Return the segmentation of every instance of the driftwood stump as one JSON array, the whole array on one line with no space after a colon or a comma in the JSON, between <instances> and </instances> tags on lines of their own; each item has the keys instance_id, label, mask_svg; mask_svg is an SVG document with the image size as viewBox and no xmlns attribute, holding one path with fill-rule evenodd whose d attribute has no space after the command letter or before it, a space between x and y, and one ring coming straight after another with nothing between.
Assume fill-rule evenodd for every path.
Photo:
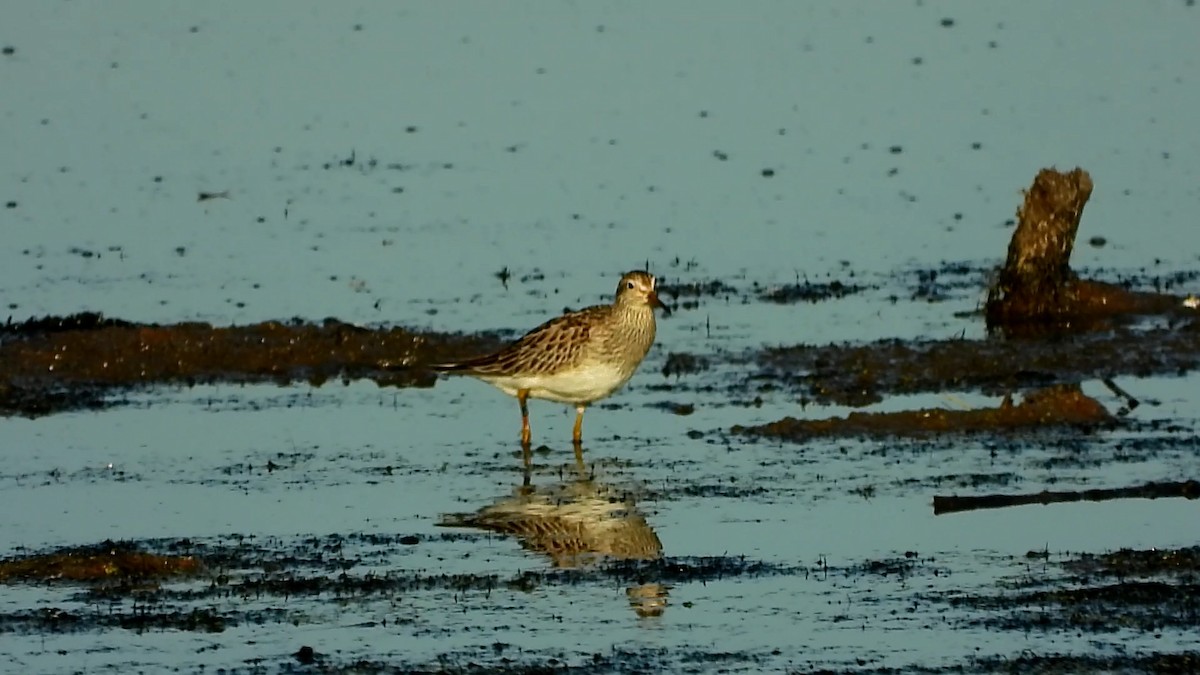
<instances>
[{"instance_id":1,"label":"driftwood stump","mask_svg":"<svg viewBox=\"0 0 1200 675\"><path fill-rule=\"evenodd\" d=\"M990 291L985 311L988 327L1022 324L1055 324L1068 328L1074 323L1084 324L1121 314L1166 312L1178 306L1179 300L1172 296L1147 293L1134 293L1115 285L1081 279L1070 269L1069 260L1084 207L1092 192L1093 184L1087 171L1077 168L1065 174L1051 168L1041 170L1025 193L1023 205L1017 211L1018 224L1009 245L1006 262Z\"/></svg>"}]
</instances>

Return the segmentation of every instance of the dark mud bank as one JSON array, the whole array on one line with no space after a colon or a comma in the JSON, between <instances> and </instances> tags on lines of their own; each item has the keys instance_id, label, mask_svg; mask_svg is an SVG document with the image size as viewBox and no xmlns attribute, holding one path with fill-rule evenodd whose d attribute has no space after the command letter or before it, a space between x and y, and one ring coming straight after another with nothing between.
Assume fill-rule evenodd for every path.
<instances>
[{"instance_id":1,"label":"dark mud bank","mask_svg":"<svg viewBox=\"0 0 1200 675\"><path fill-rule=\"evenodd\" d=\"M865 560L844 566L775 564L734 556L611 562L586 568L520 572L512 576L432 573L404 565L403 551L493 535L445 533L433 539L411 535L338 534L287 540L233 536L212 540L142 540L21 554L0 561L0 583L43 585L54 599L36 607L12 607L0 616L0 633L19 634L164 630L219 633L241 624L289 623L299 626L320 621L325 612L353 605L372 606L384 599L392 609L361 630L418 632L430 630L427 620L411 615L413 602L424 596L433 601L420 606L452 608L454 612L492 612L510 599L546 587L584 585L629 587L629 603L635 606L647 588L662 592L680 585L785 576L832 588L849 584L898 582L913 612L938 617L937 624L1015 634L1067 631L1101 635L1121 631L1193 630L1200 625L1195 578L1200 572L1200 549L1126 550L1100 555L1059 555L1037 550L1008 560L1009 568L1025 571L1004 587L973 592L953 586L930 592L920 580L954 579L954 564L911 552L892 558ZM392 657L343 661L318 644L297 644L295 653L264 654L254 672L289 672L294 666L319 664L322 672L476 672L563 672L657 671L725 664L732 667L777 666L780 652L731 652L701 647L684 650L615 650L602 654L577 654L567 650L527 650L496 643L485 651L443 652L436 662L418 663ZM949 666L872 669L869 660L847 671L822 669L811 672L900 673L1059 673L1098 669L1137 673L1193 672L1200 659L1198 652L1124 653L1107 656L1024 653L1012 658L977 658ZM791 672L810 672L794 662ZM688 613L687 605L669 611Z\"/></svg>"},{"instance_id":2,"label":"dark mud bank","mask_svg":"<svg viewBox=\"0 0 1200 675\"><path fill-rule=\"evenodd\" d=\"M224 381L322 384L331 379L372 379L381 386L408 387L432 386L436 378L423 364L483 351L500 343L495 335L466 336L392 328L370 329L330 319L318 324L295 320L288 322L271 321L247 326L215 327L206 323L138 324L87 313L63 317L48 317L0 326L0 414L38 416L60 411L103 406L109 393L154 384L200 384Z\"/></svg>"},{"instance_id":3,"label":"dark mud bank","mask_svg":"<svg viewBox=\"0 0 1200 675\"><path fill-rule=\"evenodd\" d=\"M820 435L909 435L947 431L999 431L1051 424L1107 425L1113 417L1103 406L1076 391L1078 383L1086 380L1187 373L1200 363L1200 321L1189 315L1154 327L1127 326L1040 338L967 340L882 340L868 344L770 347L749 355L671 353L661 371L667 376L694 376L723 361L747 363L751 372L729 384L742 397L787 392L803 403L867 406L899 394L973 391L1009 397L1024 394L1017 404L1008 398L995 409L966 411L918 410L883 415L858 413L846 418L806 421L787 418L759 427L734 427L735 432L797 439ZM332 379L369 379L384 387L429 387L437 380L427 365L493 349L502 341L496 334L465 335L414 331L401 328L365 328L330 319L318 325L297 320L227 327L198 323L163 325L139 324L86 314L30 320L0 328L0 414L35 416L114 404L115 393L162 384L191 385L220 382L324 383Z\"/></svg>"}]
</instances>

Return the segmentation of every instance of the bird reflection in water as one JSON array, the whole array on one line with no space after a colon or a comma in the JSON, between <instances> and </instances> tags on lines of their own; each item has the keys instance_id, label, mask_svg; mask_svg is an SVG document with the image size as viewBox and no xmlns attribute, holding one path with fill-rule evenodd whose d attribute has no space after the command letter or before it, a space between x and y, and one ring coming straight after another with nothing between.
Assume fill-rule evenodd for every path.
<instances>
[{"instance_id":1,"label":"bird reflection in water","mask_svg":"<svg viewBox=\"0 0 1200 675\"><path fill-rule=\"evenodd\" d=\"M443 515L438 525L449 527L465 527L515 536L524 549L547 556L556 569L593 569L611 561L634 560L659 560L662 556L662 543L637 507L634 497L630 492L601 481L585 467L580 446L576 443L574 475L554 483L539 487L531 484L531 464L526 460L523 483L509 496L505 496L473 513ZM668 589L661 583L645 583L625 589L631 608L641 617L660 616L666 609Z\"/></svg>"}]
</instances>

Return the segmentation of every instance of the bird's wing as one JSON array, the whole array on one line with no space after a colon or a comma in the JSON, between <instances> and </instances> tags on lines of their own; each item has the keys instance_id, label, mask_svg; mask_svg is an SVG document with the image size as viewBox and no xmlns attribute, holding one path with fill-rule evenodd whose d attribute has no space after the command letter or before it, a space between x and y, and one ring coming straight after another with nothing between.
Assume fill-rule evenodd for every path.
<instances>
[{"instance_id":1,"label":"bird's wing","mask_svg":"<svg viewBox=\"0 0 1200 675\"><path fill-rule=\"evenodd\" d=\"M565 365L578 361L596 328L597 319L604 313L611 311L611 306L599 305L556 317L533 329L517 340L494 353L456 363L440 366L442 370L477 375L543 374L553 372Z\"/></svg>"}]
</instances>

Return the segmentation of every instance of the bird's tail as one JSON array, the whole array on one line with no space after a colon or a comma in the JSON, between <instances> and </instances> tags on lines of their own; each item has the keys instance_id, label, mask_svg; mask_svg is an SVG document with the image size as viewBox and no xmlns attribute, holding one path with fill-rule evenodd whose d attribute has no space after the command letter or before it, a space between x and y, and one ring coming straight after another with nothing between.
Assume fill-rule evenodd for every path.
<instances>
[{"instance_id":1,"label":"bird's tail","mask_svg":"<svg viewBox=\"0 0 1200 675\"><path fill-rule=\"evenodd\" d=\"M425 363L419 361L409 360L402 362L396 362L385 360L379 360L376 365L380 369L386 371L408 371L416 369L423 369L432 370L436 372L446 372L450 373L470 370L469 362Z\"/></svg>"},{"instance_id":2,"label":"bird's tail","mask_svg":"<svg viewBox=\"0 0 1200 675\"><path fill-rule=\"evenodd\" d=\"M428 364L429 368L437 372L454 373L469 373L477 371L480 367L485 367L492 363L495 359L495 354L488 354L460 361Z\"/></svg>"}]
</instances>

